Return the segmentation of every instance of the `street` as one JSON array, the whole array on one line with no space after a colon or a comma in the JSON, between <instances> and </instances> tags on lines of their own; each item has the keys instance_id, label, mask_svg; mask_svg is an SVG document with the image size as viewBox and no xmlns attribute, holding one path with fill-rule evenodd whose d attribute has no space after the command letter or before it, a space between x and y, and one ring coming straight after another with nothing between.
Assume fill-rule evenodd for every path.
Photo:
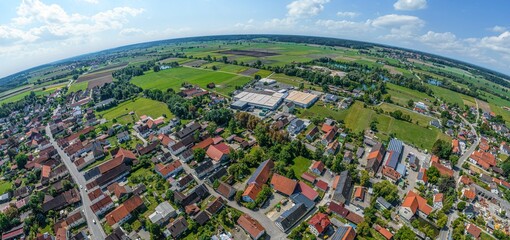
<instances>
[{"instance_id":1,"label":"street","mask_svg":"<svg viewBox=\"0 0 510 240\"><path fill-rule=\"evenodd\" d=\"M75 183L83 188L78 189L81 197L84 213L91 236L92 234L92 239L105 239L106 235L99 222L99 220L95 214L92 211L90 207L92 204L85 190L86 182L83 176L77 169L65 152L59 146L54 139L52 135L48 124L46 127L46 133L49 138L50 142L57 151L60 156L62 161L67 168Z\"/></svg>"}]
</instances>

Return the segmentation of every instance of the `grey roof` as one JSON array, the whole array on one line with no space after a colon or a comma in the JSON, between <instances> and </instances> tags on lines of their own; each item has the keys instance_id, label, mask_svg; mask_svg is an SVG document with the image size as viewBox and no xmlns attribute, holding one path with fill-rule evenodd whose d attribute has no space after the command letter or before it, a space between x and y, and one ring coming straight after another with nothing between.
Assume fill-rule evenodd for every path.
<instances>
[{"instance_id":1,"label":"grey roof","mask_svg":"<svg viewBox=\"0 0 510 240\"><path fill-rule=\"evenodd\" d=\"M390 154L386 164L386 166L390 167L394 169L396 169L398 164L400 160L399 156L400 156L398 152L390 151L386 153L389 154Z\"/></svg>"},{"instance_id":2,"label":"grey roof","mask_svg":"<svg viewBox=\"0 0 510 240\"><path fill-rule=\"evenodd\" d=\"M181 139L186 137L187 136L191 134L197 130L200 129L201 125L195 122L191 124L182 129L176 133L176 136Z\"/></svg>"},{"instance_id":3,"label":"grey roof","mask_svg":"<svg viewBox=\"0 0 510 240\"><path fill-rule=\"evenodd\" d=\"M351 182L351 178L348 171L346 170L342 172L341 171L338 183L335 190L333 194L333 199L336 201L344 202L340 200L343 198L346 198L346 196L344 196L344 191L346 190L350 190L351 186L352 186Z\"/></svg>"},{"instance_id":4,"label":"grey roof","mask_svg":"<svg viewBox=\"0 0 510 240\"><path fill-rule=\"evenodd\" d=\"M399 154L401 154L403 150L403 142L397 139L393 138L394 139L391 139L388 145L387 151L393 151Z\"/></svg>"},{"instance_id":5,"label":"grey roof","mask_svg":"<svg viewBox=\"0 0 510 240\"><path fill-rule=\"evenodd\" d=\"M387 201L382 197L378 197L376 201L385 208L388 209L392 208L393 206L392 204Z\"/></svg>"},{"instance_id":6,"label":"grey roof","mask_svg":"<svg viewBox=\"0 0 510 240\"><path fill-rule=\"evenodd\" d=\"M331 240L342 240L345 235L349 229L350 228L352 227L348 226L339 226L333 235L330 239Z\"/></svg>"},{"instance_id":7,"label":"grey roof","mask_svg":"<svg viewBox=\"0 0 510 240\"><path fill-rule=\"evenodd\" d=\"M308 209L312 209L315 205L315 203L311 200L301 193L296 193L292 195L291 194L290 199L296 204L303 203Z\"/></svg>"},{"instance_id":8,"label":"grey roof","mask_svg":"<svg viewBox=\"0 0 510 240\"><path fill-rule=\"evenodd\" d=\"M265 167L269 162L271 160L267 160L263 162L259 165L259 166L251 176L247 182L247 184L249 184L255 182L256 179L260 173Z\"/></svg>"},{"instance_id":9,"label":"grey roof","mask_svg":"<svg viewBox=\"0 0 510 240\"><path fill-rule=\"evenodd\" d=\"M291 208L284 212L275 222L280 224L284 231L286 231L293 227L302 218L304 217L309 210L303 203L300 203L295 205Z\"/></svg>"}]
</instances>

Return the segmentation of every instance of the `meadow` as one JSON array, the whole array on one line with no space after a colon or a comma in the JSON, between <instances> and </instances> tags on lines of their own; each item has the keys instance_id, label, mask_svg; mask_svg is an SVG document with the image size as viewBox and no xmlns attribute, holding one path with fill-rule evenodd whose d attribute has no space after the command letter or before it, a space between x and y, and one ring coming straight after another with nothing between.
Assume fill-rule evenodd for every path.
<instances>
[{"instance_id":1,"label":"meadow","mask_svg":"<svg viewBox=\"0 0 510 240\"><path fill-rule=\"evenodd\" d=\"M184 67L179 67L156 72L149 71L144 75L135 77L132 79L132 83L144 89L158 89L165 91L170 88L178 91L181 87L183 83L195 84L205 89L207 85L212 82L216 84L216 88L212 90L226 96L227 96L234 91L236 86L242 86L249 82L252 78L225 72L217 72L212 70Z\"/></svg>"},{"instance_id":2,"label":"meadow","mask_svg":"<svg viewBox=\"0 0 510 240\"><path fill-rule=\"evenodd\" d=\"M134 100L129 100L124 102L113 108L98 112L98 116L99 115L108 120L111 125L113 119L116 119L118 123L123 124L130 124L138 121L140 116L145 115L150 116L154 119L163 115L166 115L166 119L170 119L174 117L169 110L165 103L160 102L145 98L138 98ZM134 115L129 115L130 112L134 112Z\"/></svg>"}]
</instances>

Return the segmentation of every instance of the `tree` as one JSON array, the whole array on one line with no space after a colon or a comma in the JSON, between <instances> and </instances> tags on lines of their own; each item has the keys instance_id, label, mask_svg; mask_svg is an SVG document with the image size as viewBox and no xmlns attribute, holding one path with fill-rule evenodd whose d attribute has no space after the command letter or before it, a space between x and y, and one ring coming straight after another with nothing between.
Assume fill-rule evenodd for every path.
<instances>
[{"instance_id":1,"label":"tree","mask_svg":"<svg viewBox=\"0 0 510 240\"><path fill-rule=\"evenodd\" d=\"M394 236L394 239L397 240L401 240L416 239L416 235L412 229L405 225L404 226L400 228Z\"/></svg>"},{"instance_id":2,"label":"tree","mask_svg":"<svg viewBox=\"0 0 510 240\"><path fill-rule=\"evenodd\" d=\"M464 210L466 206L466 202L462 201L461 201L457 204L457 208L459 211L463 211Z\"/></svg>"},{"instance_id":3,"label":"tree","mask_svg":"<svg viewBox=\"0 0 510 240\"><path fill-rule=\"evenodd\" d=\"M394 202L398 200L396 199L399 199L397 186L393 184L389 181L388 180L384 180L382 181L374 184L374 193L375 199L378 197L382 197L389 202Z\"/></svg>"},{"instance_id":4,"label":"tree","mask_svg":"<svg viewBox=\"0 0 510 240\"><path fill-rule=\"evenodd\" d=\"M447 223L448 219L448 218L444 213L437 221L436 223L439 228L441 229L445 227Z\"/></svg>"},{"instance_id":5,"label":"tree","mask_svg":"<svg viewBox=\"0 0 510 240\"><path fill-rule=\"evenodd\" d=\"M24 154L18 154L17 156L16 154L15 160L18 167L19 168L24 168L27 163L28 159L28 156Z\"/></svg>"},{"instance_id":6,"label":"tree","mask_svg":"<svg viewBox=\"0 0 510 240\"><path fill-rule=\"evenodd\" d=\"M212 67L212 71L213 70L215 71L219 69L214 65Z\"/></svg>"},{"instance_id":7,"label":"tree","mask_svg":"<svg viewBox=\"0 0 510 240\"><path fill-rule=\"evenodd\" d=\"M432 153L438 156L443 159L449 159L449 155L450 156L452 151L452 147L451 144L442 139L438 139L434 144L432 148Z\"/></svg>"},{"instance_id":8,"label":"tree","mask_svg":"<svg viewBox=\"0 0 510 240\"><path fill-rule=\"evenodd\" d=\"M86 140L86 136L84 134L80 134L79 136L79 140L81 141L85 141Z\"/></svg>"},{"instance_id":9,"label":"tree","mask_svg":"<svg viewBox=\"0 0 510 240\"><path fill-rule=\"evenodd\" d=\"M241 203L243 192L244 191L240 190L238 191L237 191L235 195L234 200L239 203L240 201Z\"/></svg>"},{"instance_id":10,"label":"tree","mask_svg":"<svg viewBox=\"0 0 510 240\"><path fill-rule=\"evenodd\" d=\"M414 101L411 99L409 99L407 103L408 107L412 108L414 105Z\"/></svg>"},{"instance_id":11,"label":"tree","mask_svg":"<svg viewBox=\"0 0 510 240\"><path fill-rule=\"evenodd\" d=\"M366 170L362 170L360 173L361 177L360 175L360 184L363 186L368 187L368 186L370 182L369 179L370 181L370 176L368 172Z\"/></svg>"},{"instance_id":12,"label":"tree","mask_svg":"<svg viewBox=\"0 0 510 240\"><path fill-rule=\"evenodd\" d=\"M434 166L431 166L427 171L428 182L435 185L436 184L438 183L440 176L439 170Z\"/></svg>"}]
</instances>

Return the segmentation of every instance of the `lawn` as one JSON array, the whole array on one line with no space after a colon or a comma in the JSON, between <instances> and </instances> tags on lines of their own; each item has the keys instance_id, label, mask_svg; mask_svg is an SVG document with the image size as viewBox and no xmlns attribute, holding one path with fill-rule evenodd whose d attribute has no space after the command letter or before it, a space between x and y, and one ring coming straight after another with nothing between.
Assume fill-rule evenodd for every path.
<instances>
[{"instance_id":1,"label":"lawn","mask_svg":"<svg viewBox=\"0 0 510 240\"><path fill-rule=\"evenodd\" d=\"M1 182L0 183L0 195L1 195L8 191L12 189L12 184L11 182L7 182L3 181Z\"/></svg>"},{"instance_id":2,"label":"lawn","mask_svg":"<svg viewBox=\"0 0 510 240\"><path fill-rule=\"evenodd\" d=\"M293 163L292 170L294 171L295 175L298 179L301 179L301 175L308 170L309 165L310 167L311 162L312 161L308 159L301 156L298 156L293 160L294 164Z\"/></svg>"},{"instance_id":3,"label":"lawn","mask_svg":"<svg viewBox=\"0 0 510 240\"><path fill-rule=\"evenodd\" d=\"M347 116L344 121L347 127L356 132L362 131L370 127L370 123L375 119L377 122L377 127L378 131L377 136L385 140L389 138L390 134L394 133L396 137L406 142L424 149L431 149L435 141L440 138L440 139L451 140L448 136L444 134L435 128L419 126L413 123L397 120L387 115L382 114L378 114L373 110L368 108L364 108L362 102L355 102L348 110ZM426 124L419 121L421 126Z\"/></svg>"},{"instance_id":4,"label":"lawn","mask_svg":"<svg viewBox=\"0 0 510 240\"><path fill-rule=\"evenodd\" d=\"M217 72L212 70L200 69L188 67L181 67L155 72L149 71L144 75L133 78L132 83L144 89L159 89L165 91L170 88L178 91L181 87L183 83L189 83L198 85L203 88L206 88L207 84L211 83L211 82L216 84L216 88L212 90L224 95L227 95L234 91L236 86L242 86L249 82L252 79L250 77L242 76L231 73L223 72Z\"/></svg>"},{"instance_id":5,"label":"lawn","mask_svg":"<svg viewBox=\"0 0 510 240\"><path fill-rule=\"evenodd\" d=\"M98 114L109 121L116 119L118 123L122 124L126 124L133 123L136 121L138 121L140 116L145 115L150 116L154 119L163 115L166 115L166 119L170 119L174 117L169 110L165 103L160 102L145 98L138 98L134 100L129 100L124 102L113 108L98 112ZM130 115L128 114L133 111L135 115Z\"/></svg>"},{"instance_id":6,"label":"lawn","mask_svg":"<svg viewBox=\"0 0 510 240\"><path fill-rule=\"evenodd\" d=\"M78 82L80 83L74 82L73 82L69 88L68 92L76 92L80 90L85 91L83 90L87 89L88 83L88 81L83 81L85 82Z\"/></svg>"},{"instance_id":7,"label":"lawn","mask_svg":"<svg viewBox=\"0 0 510 240\"><path fill-rule=\"evenodd\" d=\"M273 79L279 82L290 85L295 87L299 87L300 83L303 83L305 89L312 89L322 91L322 89L320 86L316 86L312 85L308 82L299 77L288 76L284 74L272 74L269 78Z\"/></svg>"},{"instance_id":8,"label":"lawn","mask_svg":"<svg viewBox=\"0 0 510 240\"><path fill-rule=\"evenodd\" d=\"M298 109L299 113L297 115L301 118L305 118L309 119L313 117L325 118L329 118L337 120L344 120L348 112L348 110L339 110L336 108L331 107L328 105L326 105L322 102L318 102L311 107L307 109Z\"/></svg>"},{"instance_id":9,"label":"lawn","mask_svg":"<svg viewBox=\"0 0 510 240\"><path fill-rule=\"evenodd\" d=\"M449 103L455 104L455 103L462 107L465 105L471 106L475 105L474 98L469 96L458 93L445 88L429 85L429 86L433 91L435 96L439 97L440 98Z\"/></svg>"},{"instance_id":10,"label":"lawn","mask_svg":"<svg viewBox=\"0 0 510 240\"><path fill-rule=\"evenodd\" d=\"M496 115L501 115L503 118L507 123L507 125L510 125L510 111L503 108L502 109L503 106L510 107L510 102L493 95L489 95L487 98L488 101L491 109Z\"/></svg>"}]
</instances>

